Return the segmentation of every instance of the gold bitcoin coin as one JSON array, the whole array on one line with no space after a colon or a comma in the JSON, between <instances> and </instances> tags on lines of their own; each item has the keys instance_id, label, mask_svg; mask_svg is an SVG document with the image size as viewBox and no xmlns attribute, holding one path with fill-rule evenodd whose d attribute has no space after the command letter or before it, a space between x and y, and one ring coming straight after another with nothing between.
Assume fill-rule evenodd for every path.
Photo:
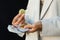
<instances>
[{"instance_id":1,"label":"gold bitcoin coin","mask_svg":"<svg viewBox=\"0 0 60 40\"><path fill-rule=\"evenodd\" d=\"M20 9L19 12L21 14L25 14L25 10L24 9Z\"/></svg>"}]
</instances>

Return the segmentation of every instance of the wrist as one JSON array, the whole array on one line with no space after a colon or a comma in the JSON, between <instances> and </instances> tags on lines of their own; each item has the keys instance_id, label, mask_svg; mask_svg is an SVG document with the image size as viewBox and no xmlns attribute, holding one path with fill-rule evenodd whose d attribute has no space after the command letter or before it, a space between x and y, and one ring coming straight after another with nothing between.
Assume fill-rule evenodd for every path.
<instances>
[{"instance_id":1,"label":"wrist","mask_svg":"<svg viewBox=\"0 0 60 40\"><path fill-rule=\"evenodd\" d=\"M42 23L43 22L39 21L35 23L35 27L36 26L38 31L42 31Z\"/></svg>"}]
</instances>

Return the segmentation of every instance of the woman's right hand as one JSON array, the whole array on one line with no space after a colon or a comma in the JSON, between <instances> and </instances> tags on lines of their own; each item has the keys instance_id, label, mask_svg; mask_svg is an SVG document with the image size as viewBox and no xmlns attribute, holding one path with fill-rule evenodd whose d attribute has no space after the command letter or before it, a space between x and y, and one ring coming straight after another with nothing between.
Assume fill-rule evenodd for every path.
<instances>
[{"instance_id":1,"label":"woman's right hand","mask_svg":"<svg viewBox=\"0 0 60 40\"><path fill-rule=\"evenodd\" d=\"M25 10L24 9L20 9L18 14L14 17L12 21L12 25L14 26L25 23L25 19L24 18L25 14Z\"/></svg>"},{"instance_id":2,"label":"woman's right hand","mask_svg":"<svg viewBox=\"0 0 60 40\"><path fill-rule=\"evenodd\" d=\"M14 26L25 23L25 19L24 18L25 14L21 13L19 13L13 18L12 23L13 27Z\"/></svg>"}]
</instances>

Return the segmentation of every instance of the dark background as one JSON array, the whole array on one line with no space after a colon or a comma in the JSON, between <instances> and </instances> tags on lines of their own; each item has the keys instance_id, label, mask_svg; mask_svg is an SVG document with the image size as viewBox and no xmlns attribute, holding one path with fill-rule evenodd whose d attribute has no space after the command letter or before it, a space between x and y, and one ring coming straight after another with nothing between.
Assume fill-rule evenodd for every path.
<instances>
[{"instance_id":1,"label":"dark background","mask_svg":"<svg viewBox=\"0 0 60 40\"><path fill-rule=\"evenodd\" d=\"M9 23L10 25L13 18L18 12L19 8L20 10L21 8L26 9L26 8L28 1L29 0L0 0L0 40L24 40L25 39L25 35L23 38L20 37L16 34L12 33L7 30L7 25L8 27Z\"/></svg>"}]
</instances>

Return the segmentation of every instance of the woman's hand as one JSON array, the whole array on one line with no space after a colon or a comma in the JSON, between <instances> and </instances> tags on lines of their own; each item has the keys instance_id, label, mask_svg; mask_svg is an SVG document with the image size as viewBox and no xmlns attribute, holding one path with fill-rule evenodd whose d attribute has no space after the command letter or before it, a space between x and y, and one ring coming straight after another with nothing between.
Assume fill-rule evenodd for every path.
<instances>
[{"instance_id":1,"label":"woman's hand","mask_svg":"<svg viewBox=\"0 0 60 40\"><path fill-rule=\"evenodd\" d=\"M18 14L13 18L12 25L14 25L15 26L19 24L23 24L25 22L24 15L25 14Z\"/></svg>"},{"instance_id":2,"label":"woman's hand","mask_svg":"<svg viewBox=\"0 0 60 40\"><path fill-rule=\"evenodd\" d=\"M26 28L31 29L27 32L30 33L40 30L38 31L42 31L42 22L38 22L31 25L32 24L29 24L25 25L24 28Z\"/></svg>"},{"instance_id":3,"label":"woman's hand","mask_svg":"<svg viewBox=\"0 0 60 40\"><path fill-rule=\"evenodd\" d=\"M12 25L16 26L17 25L25 23L25 19L24 18L25 14L25 10L24 9L20 9L18 14L13 18Z\"/></svg>"}]
</instances>

